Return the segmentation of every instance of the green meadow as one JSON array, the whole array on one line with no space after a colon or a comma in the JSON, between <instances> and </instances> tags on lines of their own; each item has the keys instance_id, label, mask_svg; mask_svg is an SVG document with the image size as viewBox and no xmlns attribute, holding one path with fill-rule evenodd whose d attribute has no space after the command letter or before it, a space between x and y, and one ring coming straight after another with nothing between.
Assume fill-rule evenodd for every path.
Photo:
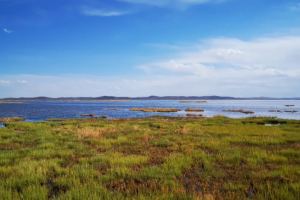
<instances>
[{"instance_id":1,"label":"green meadow","mask_svg":"<svg viewBox=\"0 0 300 200\"><path fill-rule=\"evenodd\" d=\"M232 119L225 117L203 118L161 117L156 117L132 119L91 119L65 120L55 119L44 122L11 122L5 123L5 128L0 128L0 199L6 200L19 199L41 200L46 199L72 200L93 199L187 199L206 200L229 199L254 199L269 200L278 199L287 200L300 199L300 121L294 120L283 120L271 118L256 118Z\"/></svg>"}]
</instances>

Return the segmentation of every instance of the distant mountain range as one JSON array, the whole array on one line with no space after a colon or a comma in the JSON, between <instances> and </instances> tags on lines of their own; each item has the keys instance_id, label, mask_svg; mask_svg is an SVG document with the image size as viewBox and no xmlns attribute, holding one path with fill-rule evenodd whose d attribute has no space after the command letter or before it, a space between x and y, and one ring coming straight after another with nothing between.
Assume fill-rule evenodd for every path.
<instances>
[{"instance_id":1,"label":"distant mountain range","mask_svg":"<svg viewBox=\"0 0 300 200\"><path fill-rule=\"evenodd\" d=\"M9 98L4 98L0 100L5 101L81 101L79 100L84 101L91 100L89 101L106 100L300 100L300 97L284 98L261 97L240 98L236 97L222 96L160 96L138 97L124 97L106 96L102 96L100 97L62 97L58 98L44 97L31 97Z\"/></svg>"}]
</instances>

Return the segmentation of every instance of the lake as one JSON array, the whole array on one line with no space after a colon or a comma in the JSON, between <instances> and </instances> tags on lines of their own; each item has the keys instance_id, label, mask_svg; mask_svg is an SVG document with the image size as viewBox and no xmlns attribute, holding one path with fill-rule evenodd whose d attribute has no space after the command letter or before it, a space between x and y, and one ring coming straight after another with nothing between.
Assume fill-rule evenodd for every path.
<instances>
[{"instance_id":1,"label":"lake","mask_svg":"<svg viewBox=\"0 0 300 200\"><path fill-rule=\"evenodd\" d=\"M241 118L253 116L261 116L276 117L284 119L300 119L300 101L294 100L208 100L207 103L182 103L178 100L144 100L146 101L138 100L133 101L117 102L98 102L76 101L65 102L63 101L31 101L19 104L0 104L0 118L17 116L18 117L25 117L27 121L43 121L47 118L73 118L80 117L80 114L88 114L92 113L96 116L105 115L109 118L147 117L148 116L158 115L171 116L184 116L188 113L194 113L183 111L187 108L198 108L206 110L200 113L205 116L212 117L219 114L234 118ZM129 111L129 109L134 107L141 108L147 107L168 108L177 108L183 110L176 113L146 113L138 111ZM256 114L248 114L228 112L221 111L230 109L234 110L241 110L254 111ZM294 111L292 110L299 111L295 113L279 112L269 112L269 110ZM121 110L109 110L109 108L117 108ZM292 107L287 107L284 105L296 105Z\"/></svg>"}]
</instances>

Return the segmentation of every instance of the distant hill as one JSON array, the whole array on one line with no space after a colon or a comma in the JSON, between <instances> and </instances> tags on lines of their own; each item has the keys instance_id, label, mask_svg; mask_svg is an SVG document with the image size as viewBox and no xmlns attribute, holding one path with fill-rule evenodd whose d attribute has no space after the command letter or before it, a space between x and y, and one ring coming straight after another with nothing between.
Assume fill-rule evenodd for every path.
<instances>
[{"instance_id":1,"label":"distant hill","mask_svg":"<svg viewBox=\"0 0 300 200\"><path fill-rule=\"evenodd\" d=\"M286 98L282 98L262 97L240 98L235 97L223 96L160 96L138 97L124 97L106 96L103 96L99 97L62 97L58 98L44 97L31 97L9 98L4 98L0 100L13 101L74 101L78 101L83 100L81 101L92 100L90 101L97 100L300 100L300 97Z\"/></svg>"}]
</instances>

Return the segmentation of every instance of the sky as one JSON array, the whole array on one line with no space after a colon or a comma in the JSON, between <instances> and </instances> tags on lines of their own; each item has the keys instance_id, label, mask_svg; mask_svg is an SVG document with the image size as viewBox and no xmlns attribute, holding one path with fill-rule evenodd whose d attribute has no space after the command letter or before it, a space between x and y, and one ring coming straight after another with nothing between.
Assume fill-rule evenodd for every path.
<instances>
[{"instance_id":1,"label":"sky","mask_svg":"<svg viewBox=\"0 0 300 200\"><path fill-rule=\"evenodd\" d=\"M98 0L0 0L0 98L13 97L35 97L39 96L58 97L72 97L125 96L134 97L155 95L160 96L197 96L212 95L242 97L300 97L300 0L294 0Z\"/></svg>"}]
</instances>

